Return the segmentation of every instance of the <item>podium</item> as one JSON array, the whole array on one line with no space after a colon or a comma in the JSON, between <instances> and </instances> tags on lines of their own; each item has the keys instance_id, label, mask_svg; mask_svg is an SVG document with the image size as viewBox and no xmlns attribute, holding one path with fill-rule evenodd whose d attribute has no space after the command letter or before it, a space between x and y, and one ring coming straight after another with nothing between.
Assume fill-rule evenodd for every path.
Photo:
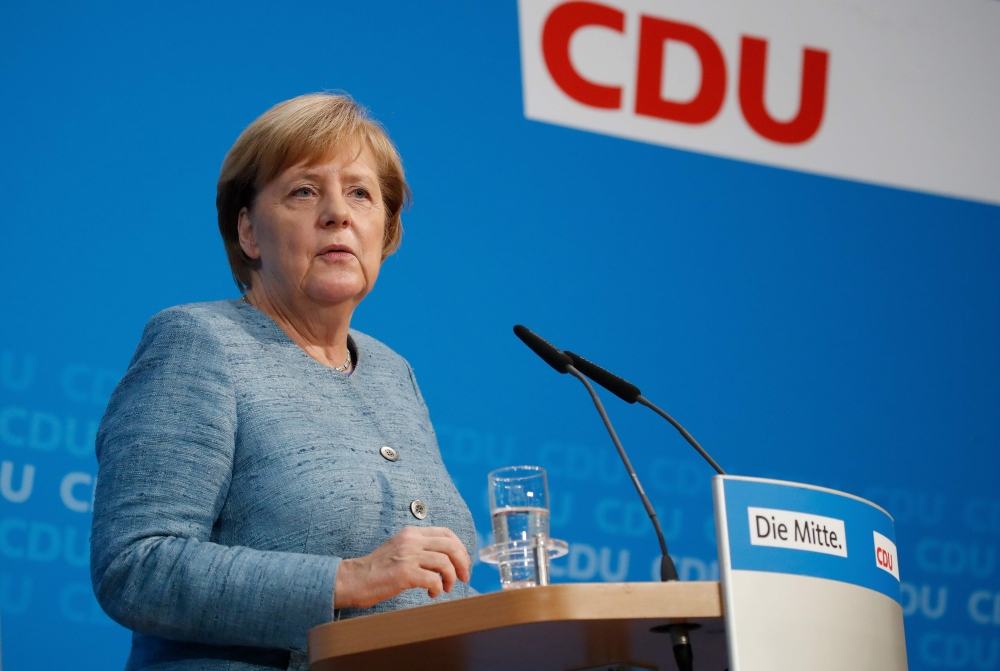
<instances>
[{"instance_id":1,"label":"podium","mask_svg":"<svg viewBox=\"0 0 1000 671\"><path fill-rule=\"evenodd\" d=\"M309 658L311 671L360 671L397 668L418 671L603 671L626 668L671 671L676 670L668 624L699 625L690 632L695 671L906 671L907 665L900 594L900 577L892 517L876 505L852 495L810 485L747 477L715 476L713 491L721 582L563 584L507 591L326 624L309 631Z\"/></svg>"},{"instance_id":2,"label":"podium","mask_svg":"<svg viewBox=\"0 0 1000 671\"><path fill-rule=\"evenodd\" d=\"M309 631L310 671L357 671L393 669L420 671L543 671L609 668L613 664L664 671L676 670L669 632L655 631L666 624L681 622L701 625L690 633L697 670L722 671L728 665L720 583L714 582L563 584L507 591L324 624Z\"/></svg>"}]
</instances>

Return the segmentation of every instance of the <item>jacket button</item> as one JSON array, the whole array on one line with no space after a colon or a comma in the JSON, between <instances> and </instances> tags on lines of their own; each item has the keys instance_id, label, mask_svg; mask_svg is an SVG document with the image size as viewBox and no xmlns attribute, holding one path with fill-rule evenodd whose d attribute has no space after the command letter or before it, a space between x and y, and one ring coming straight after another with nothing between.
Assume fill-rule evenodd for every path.
<instances>
[{"instance_id":1,"label":"jacket button","mask_svg":"<svg viewBox=\"0 0 1000 671\"><path fill-rule=\"evenodd\" d=\"M427 515L427 507L423 502L418 499L411 502L410 509L413 516L419 520L425 519Z\"/></svg>"},{"instance_id":2,"label":"jacket button","mask_svg":"<svg viewBox=\"0 0 1000 671\"><path fill-rule=\"evenodd\" d=\"M398 460L399 456L396 450L388 446L382 446L379 451L382 457L391 462L394 462Z\"/></svg>"}]
</instances>

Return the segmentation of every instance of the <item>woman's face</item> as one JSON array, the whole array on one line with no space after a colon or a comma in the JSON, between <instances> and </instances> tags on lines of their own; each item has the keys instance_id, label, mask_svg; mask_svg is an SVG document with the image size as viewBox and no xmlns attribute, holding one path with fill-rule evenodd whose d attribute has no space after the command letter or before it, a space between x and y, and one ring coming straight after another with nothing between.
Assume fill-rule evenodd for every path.
<instances>
[{"instance_id":1,"label":"woman's face","mask_svg":"<svg viewBox=\"0 0 1000 671\"><path fill-rule=\"evenodd\" d=\"M254 290L259 281L270 296L276 291L283 302L297 303L304 297L323 304L359 303L375 284L380 267L386 216L373 157L367 148L359 154L354 147L349 147L327 162L313 165L297 164L285 170L262 189L251 209L244 208L239 215L240 244L248 257L261 260L261 267L254 278Z\"/></svg>"}]
</instances>

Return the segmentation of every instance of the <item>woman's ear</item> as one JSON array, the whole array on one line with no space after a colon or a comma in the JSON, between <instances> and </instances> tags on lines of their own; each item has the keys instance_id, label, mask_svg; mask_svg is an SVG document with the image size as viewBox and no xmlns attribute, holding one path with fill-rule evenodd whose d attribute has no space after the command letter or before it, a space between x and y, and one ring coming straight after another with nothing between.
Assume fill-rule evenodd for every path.
<instances>
[{"instance_id":1,"label":"woman's ear","mask_svg":"<svg viewBox=\"0 0 1000 671\"><path fill-rule=\"evenodd\" d=\"M248 258L253 259L260 259L260 254L259 249L255 237L252 223L249 216L249 209L243 206L238 215L238 231L240 244L242 249Z\"/></svg>"}]
</instances>

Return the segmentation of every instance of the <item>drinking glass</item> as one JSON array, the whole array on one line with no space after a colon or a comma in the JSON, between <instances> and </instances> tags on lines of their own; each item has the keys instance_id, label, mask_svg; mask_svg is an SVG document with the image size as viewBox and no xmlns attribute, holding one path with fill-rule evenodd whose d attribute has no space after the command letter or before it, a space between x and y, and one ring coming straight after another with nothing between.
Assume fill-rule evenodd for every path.
<instances>
[{"instance_id":1,"label":"drinking glass","mask_svg":"<svg viewBox=\"0 0 1000 671\"><path fill-rule=\"evenodd\" d=\"M513 466L496 470L488 474L489 503L495 540L495 545L483 549L479 554L484 561L498 564L502 588L513 589L548 584L548 559L566 554L566 543L549 538L549 500L546 473L543 468L536 466Z\"/></svg>"}]
</instances>

